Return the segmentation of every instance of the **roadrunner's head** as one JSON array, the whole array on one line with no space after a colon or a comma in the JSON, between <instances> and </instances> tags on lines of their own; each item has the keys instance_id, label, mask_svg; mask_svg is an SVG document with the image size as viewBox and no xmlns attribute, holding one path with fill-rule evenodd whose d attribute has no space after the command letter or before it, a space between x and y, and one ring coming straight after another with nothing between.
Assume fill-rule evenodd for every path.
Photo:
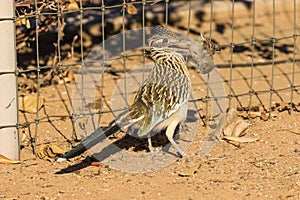
<instances>
[{"instance_id":1,"label":"roadrunner's head","mask_svg":"<svg viewBox=\"0 0 300 200\"><path fill-rule=\"evenodd\" d=\"M214 67L214 63L212 57L203 46L201 42L193 40L183 35L169 30L163 27L156 27L155 32L148 40L150 48L150 55L153 60L157 63L161 64L166 63L185 63L185 66L187 61L192 61L196 69L197 69L202 73L209 73Z\"/></svg>"},{"instance_id":2,"label":"roadrunner's head","mask_svg":"<svg viewBox=\"0 0 300 200\"><path fill-rule=\"evenodd\" d=\"M151 57L156 63L161 64L167 63L174 64L173 62L183 64L187 63L186 62L184 58L184 52L187 52L186 44L185 46L180 43L181 40L174 34L171 34L174 32L168 32L168 34L164 33L165 34L156 34L152 36L149 40L150 51L150 55Z\"/></svg>"}]
</instances>

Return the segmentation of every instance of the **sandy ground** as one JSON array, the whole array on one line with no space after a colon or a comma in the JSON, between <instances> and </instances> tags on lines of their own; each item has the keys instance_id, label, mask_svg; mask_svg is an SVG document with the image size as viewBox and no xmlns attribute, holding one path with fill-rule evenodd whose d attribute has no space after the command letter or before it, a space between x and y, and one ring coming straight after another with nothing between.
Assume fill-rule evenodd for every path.
<instances>
[{"instance_id":1,"label":"sandy ground","mask_svg":"<svg viewBox=\"0 0 300 200\"><path fill-rule=\"evenodd\" d=\"M247 144L243 144L238 148L225 142L218 143L206 160L193 160L188 163L181 159L178 160L170 166L157 171L141 174L131 174L113 170L104 165L87 167L79 166L83 169L63 174L54 174L72 164L66 163L52 163L34 158L29 148L23 148L22 153L22 165L1 165L1 198L6 199L265 199L269 198L276 199L300 199L299 164L300 149L299 134L299 114L295 113L291 116L286 113L282 113L276 119L265 122L258 119L250 121L251 125L247 132L247 136L258 137L259 141ZM188 152L198 152L201 142L197 136ZM191 174L185 177L180 176L181 173ZM205 132L200 129L199 134Z\"/></svg>"},{"instance_id":2,"label":"sandy ground","mask_svg":"<svg viewBox=\"0 0 300 200\"><path fill-rule=\"evenodd\" d=\"M286 111L280 112L274 111L275 116L267 122L257 118L244 121L250 125L245 133L247 137L260 138L255 142L242 144L237 146L224 142L219 142L206 158L201 160L195 157L188 160L177 158L171 165L156 171L144 173L127 173L112 169L104 163L93 167L82 157L69 162L59 163L38 159L33 155L30 139L35 133L35 124L21 130L22 147L21 154L21 164L15 165L8 165L0 164L0 199L190 199L300 199L300 130L299 126L300 114L295 111L290 114ZM251 79L251 69L252 55L251 44L239 45L233 56L232 62L238 66L231 70L223 64L230 63L230 48L226 48L222 52L215 55L215 64L220 65L219 70L223 80L226 92L241 96L232 99L231 107L247 107L249 103L249 93L251 81L254 90L267 90L267 92L255 95L252 100L252 106L259 105L261 111L270 109L270 102L289 102L291 98L291 91L287 89L274 94L271 100L269 90L272 84L275 90L289 87L293 79L292 68L293 62L276 64L273 71L271 62L267 65L259 65L253 68L253 79ZM71 111L67 90L72 92L72 84L68 83L65 88L63 84L52 85L41 88L41 95L45 99L44 106L39 112L39 116L42 120L38 127L38 146L42 144L56 144L66 148L71 147L67 140L71 140L72 127L69 119L63 116L68 116ZM212 30L213 38L221 44L229 44L231 40L231 5L216 1L216 6ZM249 9L242 3L237 3L237 9L235 13L235 22L234 43L250 41L252 32L251 8ZM293 35L293 6L278 1L276 8L276 38ZM255 36L259 39L272 38L272 25L271 4L263 7L260 3L256 11ZM194 6L191 24L191 33L202 31L209 32L209 7L204 4L204 10L198 6ZM293 58L293 51L294 39L279 40L274 51L278 61ZM271 61L272 51L272 44L268 42L259 42L253 54L254 62L261 63ZM187 152L190 154L199 152L207 131L201 121L196 132L196 136ZM195 72L191 70L195 98L200 98L206 95L206 88L203 82ZM105 81L104 93L109 106L111 102L111 88L120 77L113 74L106 74ZM31 122L35 120L36 114L20 113L21 122ZM182 18L174 23L175 29L183 32L182 24L186 25L186 18ZM297 76L300 72L299 63L295 63L294 85L300 85ZM105 125L111 120L112 116L108 114L101 117L101 124ZM298 90L293 92L293 101L296 105L300 102ZM205 105L202 101L198 103L201 115L205 115ZM299 39L296 43L296 58L299 58ZM148 154L143 148L136 153ZM133 65L136 60L129 60L128 66ZM117 62L111 66L118 68ZM250 64L246 68L240 64ZM171 19L184 12L175 16L171 13ZM198 10L203 10L203 15ZM104 105L104 110L109 108ZM299 25L296 30L300 30ZM56 117L47 118L56 115Z\"/></svg>"}]
</instances>

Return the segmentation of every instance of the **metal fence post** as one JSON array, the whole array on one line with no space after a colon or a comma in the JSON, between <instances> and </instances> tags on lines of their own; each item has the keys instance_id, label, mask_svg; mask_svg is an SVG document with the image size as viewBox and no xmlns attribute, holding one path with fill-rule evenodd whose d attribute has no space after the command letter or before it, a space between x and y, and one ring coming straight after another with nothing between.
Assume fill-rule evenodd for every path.
<instances>
[{"instance_id":1,"label":"metal fence post","mask_svg":"<svg viewBox=\"0 0 300 200\"><path fill-rule=\"evenodd\" d=\"M1 0L0 3L0 154L15 160L20 158L19 138L17 126L18 119L17 114L17 94L16 90L17 86L15 69L16 71L16 57L15 34L15 25L14 21L15 11L15 1L7 0Z\"/></svg>"}]
</instances>

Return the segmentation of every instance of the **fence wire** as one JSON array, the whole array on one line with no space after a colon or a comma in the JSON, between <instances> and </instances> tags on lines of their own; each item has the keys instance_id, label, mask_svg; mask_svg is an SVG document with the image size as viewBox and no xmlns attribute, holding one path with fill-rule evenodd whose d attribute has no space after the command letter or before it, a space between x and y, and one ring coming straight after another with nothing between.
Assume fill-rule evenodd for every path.
<instances>
[{"instance_id":1,"label":"fence wire","mask_svg":"<svg viewBox=\"0 0 300 200\"><path fill-rule=\"evenodd\" d=\"M15 90L21 95L25 96L31 93L36 94L36 112L30 113L24 111L20 113L18 124L3 124L0 128L15 127L25 130L30 144L35 152L37 145L52 139L40 139L41 132L45 132L44 125L48 122L63 140L72 143L79 139L75 132L74 117L74 109L72 103L72 93L71 89L72 81L68 79L69 74L85 66L85 58L91 50L94 42L99 44L112 35L123 32L122 46L123 50L121 61L122 68L114 68L108 65L105 52L102 56L101 77L99 92L99 111L95 113L99 115L100 122L102 116L113 111L108 101L106 88L110 86L105 80L106 75L115 78L119 73L124 75L124 87L127 88L126 81L126 76L130 66L130 59L140 57L145 64L145 52L126 55L126 31L135 27L143 28L160 24L194 37L198 37L200 32L204 31L209 34L209 38L219 43L224 50L215 56L215 62L223 78L227 93L227 97L211 97L208 89L196 97L195 101L205 103L205 109L201 110L201 116L209 117L209 101L213 98L226 98L230 107L242 107L249 111L256 101L262 104L266 111L272 113L274 102L287 102L289 106L289 113L293 112L293 105L299 101L299 91L300 83L296 80L299 72L299 32L300 26L296 24L299 17L298 11L300 2L296 0L283 1L267 0L261 2L253 1L203 1L158 0L150 1L144 0L94 1L82 0L66 2L60 1L35 0L33 1L16 1L16 18L0 20L14 20L17 27L17 40L18 66L15 73L19 80L25 79L25 86L21 85ZM61 102L53 101L51 106L46 104L51 101L51 95L46 96L48 90L55 90ZM64 104L51 114L45 109L60 103ZM62 130L59 124L70 123L68 130ZM94 25L92 32L86 34L87 28L90 24ZM283 17L288 18L289 25L282 22ZM42 95L45 106L40 108ZM107 47L102 42L102 46L104 53ZM264 17L271 21L261 21ZM145 45L145 35L143 35L143 44ZM242 88L239 83L246 85ZM292 31L285 28L292 27ZM1 76L7 72L0 72ZM28 92L22 90L24 86ZM63 108L67 112L60 112ZM266 85L260 83L265 81Z\"/></svg>"}]
</instances>

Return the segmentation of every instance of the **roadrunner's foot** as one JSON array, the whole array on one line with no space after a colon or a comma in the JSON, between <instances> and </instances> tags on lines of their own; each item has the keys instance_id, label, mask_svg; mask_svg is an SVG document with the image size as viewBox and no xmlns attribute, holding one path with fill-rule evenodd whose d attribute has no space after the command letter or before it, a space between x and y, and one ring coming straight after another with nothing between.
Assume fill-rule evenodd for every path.
<instances>
[{"instance_id":1,"label":"roadrunner's foot","mask_svg":"<svg viewBox=\"0 0 300 200\"><path fill-rule=\"evenodd\" d=\"M158 151L157 149L152 146L152 141L150 135L148 138L148 148L151 153L154 153Z\"/></svg>"}]
</instances>

